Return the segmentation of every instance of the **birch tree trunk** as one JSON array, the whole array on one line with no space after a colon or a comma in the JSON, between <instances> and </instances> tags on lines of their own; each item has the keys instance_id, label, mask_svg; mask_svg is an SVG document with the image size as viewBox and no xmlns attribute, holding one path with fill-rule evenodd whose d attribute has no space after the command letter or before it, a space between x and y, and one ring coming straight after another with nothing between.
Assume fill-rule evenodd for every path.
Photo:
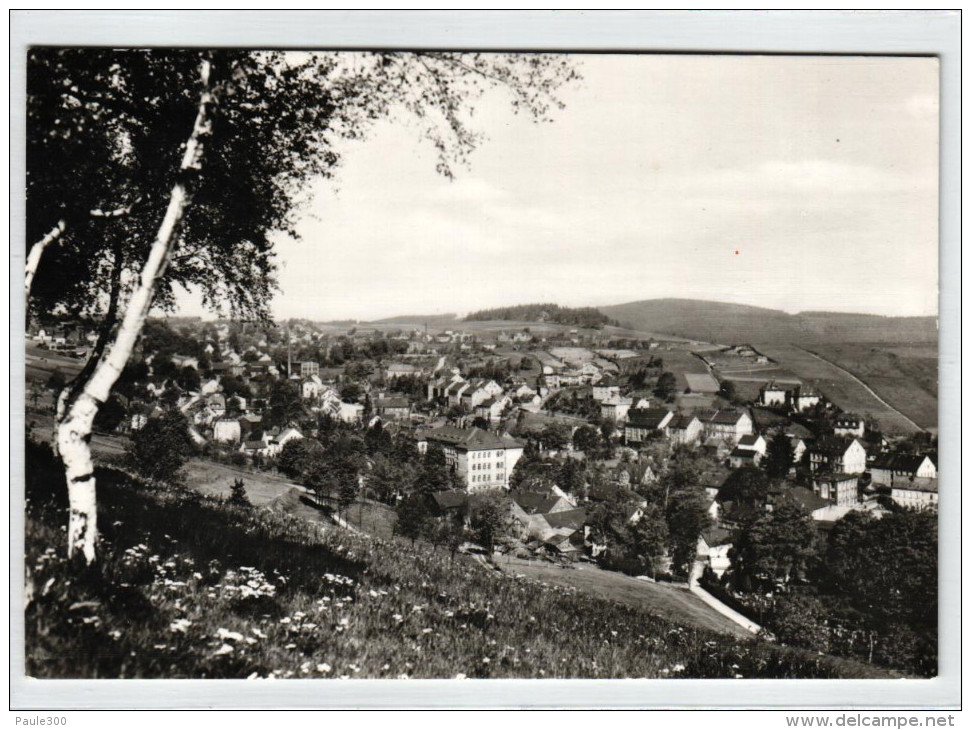
<instances>
[{"instance_id":1,"label":"birch tree trunk","mask_svg":"<svg viewBox=\"0 0 971 730\"><path fill-rule=\"evenodd\" d=\"M189 198L185 183L185 172L200 169L203 139L211 130L206 109L211 100L209 60L203 60L200 68L202 88L196 119L181 162L178 180L171 189L169 204L140 276L140 280L130 299L118 331L106 354L99 362L72 402L65 404L63 418L57 426L57 447L65 469L69 501L68 556L82 555L87 564L96 560L97 518L96 486L90 444L93 422L101 404L106 401L129 359L153 302L156 283L164 274Z\"/></svg>"},{"instance_id":2,"label":"birch tree trunk","mask_svg":"<svg viewBox=\"0 0 971 730\"><path fill-rule=\"evenodd\" d=\"M59 220L57 224L40 240L33 244L27 256L25 270L25 297L29 301L32 282L44 252L47 247L63 234L66 224L64 220Z\"/></svg>"}]
</instances>

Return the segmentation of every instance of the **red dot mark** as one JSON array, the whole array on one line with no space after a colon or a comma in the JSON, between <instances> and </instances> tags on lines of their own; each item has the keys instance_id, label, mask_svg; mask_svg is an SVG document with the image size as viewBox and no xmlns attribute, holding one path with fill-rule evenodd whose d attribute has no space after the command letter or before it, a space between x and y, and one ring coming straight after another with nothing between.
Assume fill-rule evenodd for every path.
<instances>
[{"instance_id":1,"label":"red dot mark","mask_svg":"<svg viewBox=\"0 0 971 730\"><path fill-rule=\"evenodd\" d=\"M739 250L735 248L734 253L736 256L739 255Z\"/></svg>"}]
</instances>

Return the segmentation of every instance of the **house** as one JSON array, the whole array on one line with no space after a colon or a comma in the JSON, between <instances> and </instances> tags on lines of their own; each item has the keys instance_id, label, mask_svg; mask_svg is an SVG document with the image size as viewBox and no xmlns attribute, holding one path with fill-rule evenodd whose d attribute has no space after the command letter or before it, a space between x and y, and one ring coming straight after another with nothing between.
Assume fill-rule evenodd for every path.
<instances>
[{"instance_id":1,"label":"house","mask_svg":"<svg viewBox=\"0 0 971 730\"><path fill-rule=\"evenodd\" d=\"M757 451L736 447L729 456L731 467L735 469L748 466L758 467L761 462L763 455Z\"/></svg>"},{"instance_id":2,"label":"house","mask_svg":"<svg viewBox=\"0 0 971 730\"><path fill-rule=\"evenodd\" d=\"M815 474L812 481L814 493L821 498L838 506L851 506L859 503L859 490L858 485L859 479L857 474L837 473L829 473L827 474Z\"/></svg>"},{"instance_id":3,"label":"house","mask_svg":"<svg viewBox=\"0 0 971 730\"><path fill-rule=\"evenodd\" d=\"M833 429L834 436L850 436L860 438L864 437L865 426L865 422L862 417L852 414L841 414L834 420Z\"/></svg>"},{"instance_id":4,"label":"house","mask_svg":"<svg viewBox=\"0 0 971 730\"><path fill-rule=\"evenodd\" d=\"M742 436L753 434L753 422L747 411L741 410L704 410L696 412L696 416L701 420L704 428L704 434L706 438L714 436L724 439L727 443L736 444Z\"/></svg>"},{"instance_id":5,"label":"house","mask_svg":"<svg viewBox=\"0 0 971 730\"><path fill-rule=\"evenodd\" d=\"M891 489L891 498L894 503L907 508L918 510L937 509L938 505L938 487L936 478L915 477L914 479L907 481L902 480L895 482Z\"/></svg>"},{"instance_id":6,"label":"house","mask_svg":"<svg viewBox=\"0 0 971 730\"><path fill-rule=\"evenodd\" d=\"M316 400L320 395L324 387L322 382L318 376L310 376L301 381L301 396L303 400Z\"/></svg>"},{"instance_id":7,"label":"house","mask_svg":"<svg viewBox=\"0 0 971 730\"><path fill-rule=\"evenodd\" d=\"M198 357L176 354L171 355L171 362L178 367L191 367L195 369L199 369Z\"/></svg>"},{"instance_id":8,"label":"house","mask_svg":"<svg viewBox=\"0 0 971 730\"><path fill-rule=\"evenodd\" d=\"M462 390L458 398L458 403L468 408L471 413L479 405L487 400L494 398L502 394L502 387L497 384L494 380L475 379L467 384L467 387Z\"/></svg>"},{"instance_id":9,"label":"house","mask_svg":"<svg viewBox=\"0 0 971 730\"><path fill-rule=\"evenodd\" d=\"M600 402L620 397L620 386L608 380L603 380L592 386L592 396L595 401Z\"/></svg>"},{"instance_id":10,"label":"house","mask_svg":"<svg viewBox=\"0 0 971 730\"><path fill-rule=\"evenodd\" d=\"M693 415L679 415L670 418L665 428L666 434L674 445L693 445L699 442L704 429L700 420Z\"/></svg>"},{"instance_id":11,"label":"house","mask_svg":"<svg viewBox=\"0 0 971 730\"><path fill-rule=\"evenodd\" d=\"M792 399L792 406L795 411L802 412L814 408L822 402L822 398L821 394L811 388L805 388L799 387L794 393Z\"/></svg>"},{"instance_id":12,"label":"house","mask_svg":"<svg viewBox=\"0 0 971 730\"><path fill-rule=\"evenodd\" d=\"M786 406L789 401L789 390L783 386L771 381L763 386L759 392L759 404L765 407L773 407Z\"/></svg>"},{"instance_id":13,"label":"house","mask_svg":"<svg viewBox=\"0 0 971 730\"><path fill-rule=\"evenodd\" d=\"M737 448L742 450L756 452L759 456L764 457L767 449L767 443L762 435L754 434L748 434L740 438L737 444Z\"/></svg>"},{"instance_id":14,"label":"house","mask_svg":"<svg viewBox=\"0 0 971 730\"><path fill-rule=\"evenodd\" d=\"M313 361L304 361L300 363L300 374L302 378L308 378L316 376L319 376L320 364Z\"/></svg>"},{"instance_id":15,"label":"house","mask_svg":"<svg viewBox=\"0 0 971 730\"><path fill-rule=\"evenodd\" d=\"M933 461L927 455L891 454L879 454L869 466L869 469L873 484L893 487L898 483L906 483L911 481L915 478L937 478L937 468Z\"/></svg>"},{"instance_id":16,"label":"house","mask_svg":"<svg viewBox=\"0 0 971 730\"><path fill-rule=\"evenodd\" d=\"M410 377L420 374L420 370L413 365L406 363L393 362L385 369L385 376L387 380L393 380L400 377Z\"/></svg>"},{"instance_id":17,"label":"house","mask_svg":"<svg viewBox=\"0 0 971 730\"><path fill-rule=\"evenodd\" d=\"M673 412L667 409L659 408L652 409L632 409L628 411L624 432L625 443L630 444L640 443L648 439L656 432L664 429L674 416Z\"/></svg>"},{"instance_id":18,"label":"house","mask_svg":"<svg viewBox=\"0 0 971 730\"><path fill-rule=\"evenodd\" d=\"M702 443L702 449L719 461L728 458L732 450L723 438L713 436L704 439Z\"/></svg>"},{"instance_id":19,"label":"house","mask_svg":"<svg viewBox=\"0 0 971 730\"><path fill-rule=\"evenodd\" d=\"M575 506L563 497L552 493L514 491L509 494L510 498L528 515L537 514L545 514L556 512L575 510Z\"/></svg>"},{"instance_id":20,"label":"house","mask_svg":"<svg viewBox=\"0 0 971 730\"><path fill-rule=\"evenodd\" d=\"M262 423L262 417L252 413L246 413L236 420L240 427L241 437L244 439L248 439L252 433L259 430Z\"/></svg>"},{"instance_id":21,"label":"house","mask_svg":"<svg viewBox=\"0 0 971 730\"><path fill-rule=\"evenodd\" d=\"M732 535L729 531L717 526L712 526L703 531L698 538L696 554L697 559L701 561L720 578L732 566L729 557L729 552L732 546Z\"/></svg>"},{"instance_id":22,"label":"house","mask_svg":"<svg viewBox=\"0 0 971 730\"><path fill-rule=\"evenodd\" d=\"M220 442L239 443L242 437L242 430L239 420L233 419L218 419L213 426L213 441Z\"/></svg>"},{"instance_id":23,"label":"house","mask_svg":"<svg viewBox=\"0 0 971 730\"><path fill-rule=\"evenodd\" d=\"M222 393L213 393L205 399L207 407L214 413L220 416L225 413L227 405L227 401L225 397Z\"/></svg>"},{"instance_id":24,"label":"house","mask_svg":"<svg viewBox=\"0 0 971 730\"><path fill-rule=\"evenodd\" d=\"M499 488L508 489L510 476L523 451L523 444L506 435L499 436L476 428L466 429L447 426L440 428L416 433L417 448L423 454L431 443L441 446L445 454L447 465L453 469L467 490L473 492Z\"/></svg>"},{"instance_id":25,"label":"house","mask_svg":"<svg viewBox=\"0 0 971 730\"><path fill-rule=\"evenodd\" d=\"M261 439L252 439L243 441L240 447L239 451L245 455L252 456L263 455L268 445Z\"/></svg>"},{"instance_id":26,"label":"house","mask_svg":"<svg viewBox=\"0 0 971 730\"><path fill-rule=\"evenodd\" d=\"M203 395L208 395L219 392L221 389L221 385L218 378L211 378L201 382L200 391Z\"/></svg>"},{"instance_id":27,"label":"house","mask_svg":"<svg viewBox=\"0 0 971 730\"><path fill-rule=\"evenodd\" d=\"M408 399L402 396L393 396L389 397L380 397L376 400L375 407L375 413L383 419L400 421L409 419L411 414L411 405Z\"/></svg>"},{"instance_id":28,"label":"house","mask_svg":"<svg viewBox=\"0 0 971 730\"><path fill-rule=\"evenodd\" d=\"M363 418L363 414L364 406L359 403L352 403L340 402L337 416L343 423L359 423Z\"/></svg>"},{"instance_id":29,"label":"house","mask_svg":"<svg viewBox=\"0 0 971 730\"><path fill-rule=\"evenodd\" d=\"M300 440L304 438L303 434L297 429L292 427L288 427L283 429L277 434L269 440L264 451L265 455L270 457L274 457L278 455L286 444L294 440Z\"/></svg>"},{"instance_id":30,"label":"house","mask_svg":"<svg viewBox=\"0 0 971 730\"><path fill-rule=\"evenodd\" d=\"M793 464L800 464L808 447L806 441L800 437L788 435L789 442L793 452Z\"/></svg>"},{"instance_id":31,"label":"house","mask_svg":"<svg viewBox=\"0 0 971 730\"><path fill-rule=\"evenodd\" d=\"M601 418L606 421L617 423L626 419L630 410L634 404L631 398L621 396L618 396L605 400L601 404Z\"/></svg>"},{"instance_id":32,"label":"house","mask_svg":"<svg viewBox=\"0 0 971 730\"><path fill-rule=\"evenodd\" d=\"M798 505L815 519L824 515L826 510L833 506L832 502L821 497L812 490L802 486L790 487L792 488L783 487L769 494L769 506L766 508L770 510L775 506L784 501L792 501Z\"/></svg>"},{"instance_id":33,"label":"house","mask_svg":"<svg viewBox=\"0 0 971 730\"><path fill-rule=\"evenodd\" d=\"M427 388L427 400L432 401L443 399L447 399L448 395L447 390L456 383L464 383L465 381L456 371L450 375L441 377L430 381Z\"/></svg>"},{"instance_id":34,"label":"house","mask_svg":"<svg viewBox=\"0 0 971 730\"><path fill-rule=\"evenodd\" d=\"M817 440L809 450L810 456L810 467L813 472L860 474L866 471L867 464L866 451L859 440L839 437L825 437Z\"/></svg>"},{"instance_id":35,"label":"house","mask_svg":"<svg viewBox=\"0 0 971 730\"><path fill-rule=\"evenodd\" d=\"M507 396L503 396L499 398L490 398L476 406L474 412L477 417L482 418L490 422L495 422L499 420L507 406L511 404L511 399Z\"/></svg>"}]
</instances>

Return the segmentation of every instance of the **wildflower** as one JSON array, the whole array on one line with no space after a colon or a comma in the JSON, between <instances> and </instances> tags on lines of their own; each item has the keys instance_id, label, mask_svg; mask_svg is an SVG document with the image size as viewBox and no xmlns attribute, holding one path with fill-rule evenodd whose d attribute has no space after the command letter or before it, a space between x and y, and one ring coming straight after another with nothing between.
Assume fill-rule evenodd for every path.
<instances>
[{"instance_id":1,"label":"wildflower","mask_svg":"<svg viewBox=\"0 0 971 730\"><path fill-rule=\"evenodd\" d=\"M253 672L253 673L246 677L247 680L252 680L260 678L258 672Z\"/></svg>"},{"instance_id":2,"label":"wildflower","mask_svg":"<svg viewBox=\"0 0 971 730\"><path fill-rule=\"evenodd\" d=\"M454 678L454 679L461 680L467 679L467 678L466 674L462 673L458 673Z\"/></svg>"},{"instance_id":3,"label":"wildflower","mask_svg":"<svg viewBox=\"0 0 971 730\"><path fill-rule=\"evenodd\" d=\"M218 638L226 640L239 641L243 640L243 635L237 632L233 632L223 628L219 628L216 634Z\"/></svg>"},{"instance_id":4,"label":"wildflower","mask_svg":"<svg viewBox=\"0 0 971 730\"><path fill-rule=\"evenodd\" d=\"M187 619L179 619L170 623L170 631L180 633L185 633L188 628L193 623Z\"/></svg>"},{"instance_id":5,"label":"wildflower","mask_svg":"<svg viewBox=\"0 0 971 730\"><path fill-rule=\"evenodd\" d=\"M401 680L405 680L410 679L409 675L405 673L398 675L397 679Z\"/></svg>"},{"instance_id":6,"label":"wildflower","mask_svg":"<svg viewBox=\"0 0 971 730\"><path fill-rule=\"evenodd\" d=\"M390 665L386 663L382 668L382 671L387 671L390 669Z\"/></svg>"},{"instance_id":7,"label":"wildflower","mask_svg":"<svg viewBox=\"0 0 971 730\"><path fill-rule=\"evenodd\" d=\"M118 640L121 636L121 632L118 630L114 630L110 632L109 631L109 636L113 639Z\"/></svg>"},{"instance_id":8,"label":"wildflower","mask_svg":"<svg viewBox=\"0 0 971 730\"><path fill-rule=\"evenodd\" d=\"M403 621L403 616L400 614L394 614L392 618L397 622L399 622L399 623Z\"/></svg>"},{"instance_id":9,"label":"wildflower","mask_svg":"<svg viewBox=\"0 0 971 730\"><path fill-rule=\"evenodd\" d=\"M290 624L292 620L290 617L284 617L280 619L280 623L283 624Z\"/></svg>"},{"instance_id":10,"label":"wildflower","mask_svg":"<svg viewBox=\"0 0 971 730\"><path fill-rule=\"evenodd\" d=\"M491 660L490 659L489 657L485 657L482 659L482 663L485 664L489 664Z\"/></svg>"},{"instance_id":11,"label":"wildflower","mask_svg":"<svg viewBox=\"0 0 971 730\"><path fill-rule=\"evenodd\" d=\"M228 654L233 652L234 650L232 646L224 643L221 647L214 652L214 656L219 656Z\"/></svg>"},{"instance_id":12,"label":"wildflower","mask_svg":"<svg viewBox=\"0 0 971 730\"><path fill-rule=\"evenodd\" d=\"M290 643L284 646L287 649L295 649L297 645L294 643Z\"/></svg>"},{"instance_id":13,"label":"wildflower","mask_svg":"<svg viewBox=\"0 0 971 730\"><path fill-rule=\"evenodd\" d=\"M329 673L331 670L331 665L327 663L319 663L316 668L318 672L323 673Z\"/></svg>"},{"instance_id":14,"label":"wildflower","mask_svg":"<svg viewBox=\"0 0 971 730\"><path fill-rule=\"evenodd\" d=\"M432 629L430 628L426 628L422 630L423 635L424 634L428 634L432 632Z\"/></svg>"},{"instance_id":15,"label":"wildflower","mask_svg":"<svg viewBox=\"0 0 971 730\"><path fill-rule=\"evenodd\" d=\"M673 672L679 672L684 671L685 667L686 666L678 662L672 669Z\"/></svg>"},{"instance_id":16,"label":"wildflower","mask_svg":"<svg viewBox=\"0 0 971 730\"><path fill-rule=\"evenodd\" d=\"M300 665L300 672L306 674L311 672L311 662L305 662Z\"/></svg>"},{"instance_id":17,"label":"wildflower","mask_svg":"<svg viewBox=\"0 0 971 730\"><path fill-rule=\"evenodd\" d=\"M251 630L253 634L259 638L264 639L267 635L258 628L254 626Z\"/></svg>"}]
</instances>

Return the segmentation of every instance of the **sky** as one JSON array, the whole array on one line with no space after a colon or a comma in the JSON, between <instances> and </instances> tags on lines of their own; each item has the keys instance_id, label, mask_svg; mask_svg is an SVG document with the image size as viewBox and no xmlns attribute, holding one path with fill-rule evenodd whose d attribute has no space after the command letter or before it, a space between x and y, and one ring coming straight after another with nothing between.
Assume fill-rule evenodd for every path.
<instances>
[{"instance_id":1,"label":"sky","mask_svg":"<svg viewBox=\"0 0 971 730\"><path fill-rule=\"evenodd\" d=\"M649 55L590 55L574 57L583 79L559 93L566 106L550 124L536 124L512 113L507 95L492 92L479 103L473 125L487 137L451 181L435 172L435 152L403 114L377 125L363 142L346 143L336 180L315 182L297 228L302 240L277 237L280 290L272 306L275 317L366 320L405 314L463 313L489 307L543 301L569 306L595 306L666 297L727 301L795 312L809 310L846 311L893 315L936 315L938 272L938 61L915 58ZM195 297L185 296L181 311L201 314Z\"/></svg>"}]
</instances>

